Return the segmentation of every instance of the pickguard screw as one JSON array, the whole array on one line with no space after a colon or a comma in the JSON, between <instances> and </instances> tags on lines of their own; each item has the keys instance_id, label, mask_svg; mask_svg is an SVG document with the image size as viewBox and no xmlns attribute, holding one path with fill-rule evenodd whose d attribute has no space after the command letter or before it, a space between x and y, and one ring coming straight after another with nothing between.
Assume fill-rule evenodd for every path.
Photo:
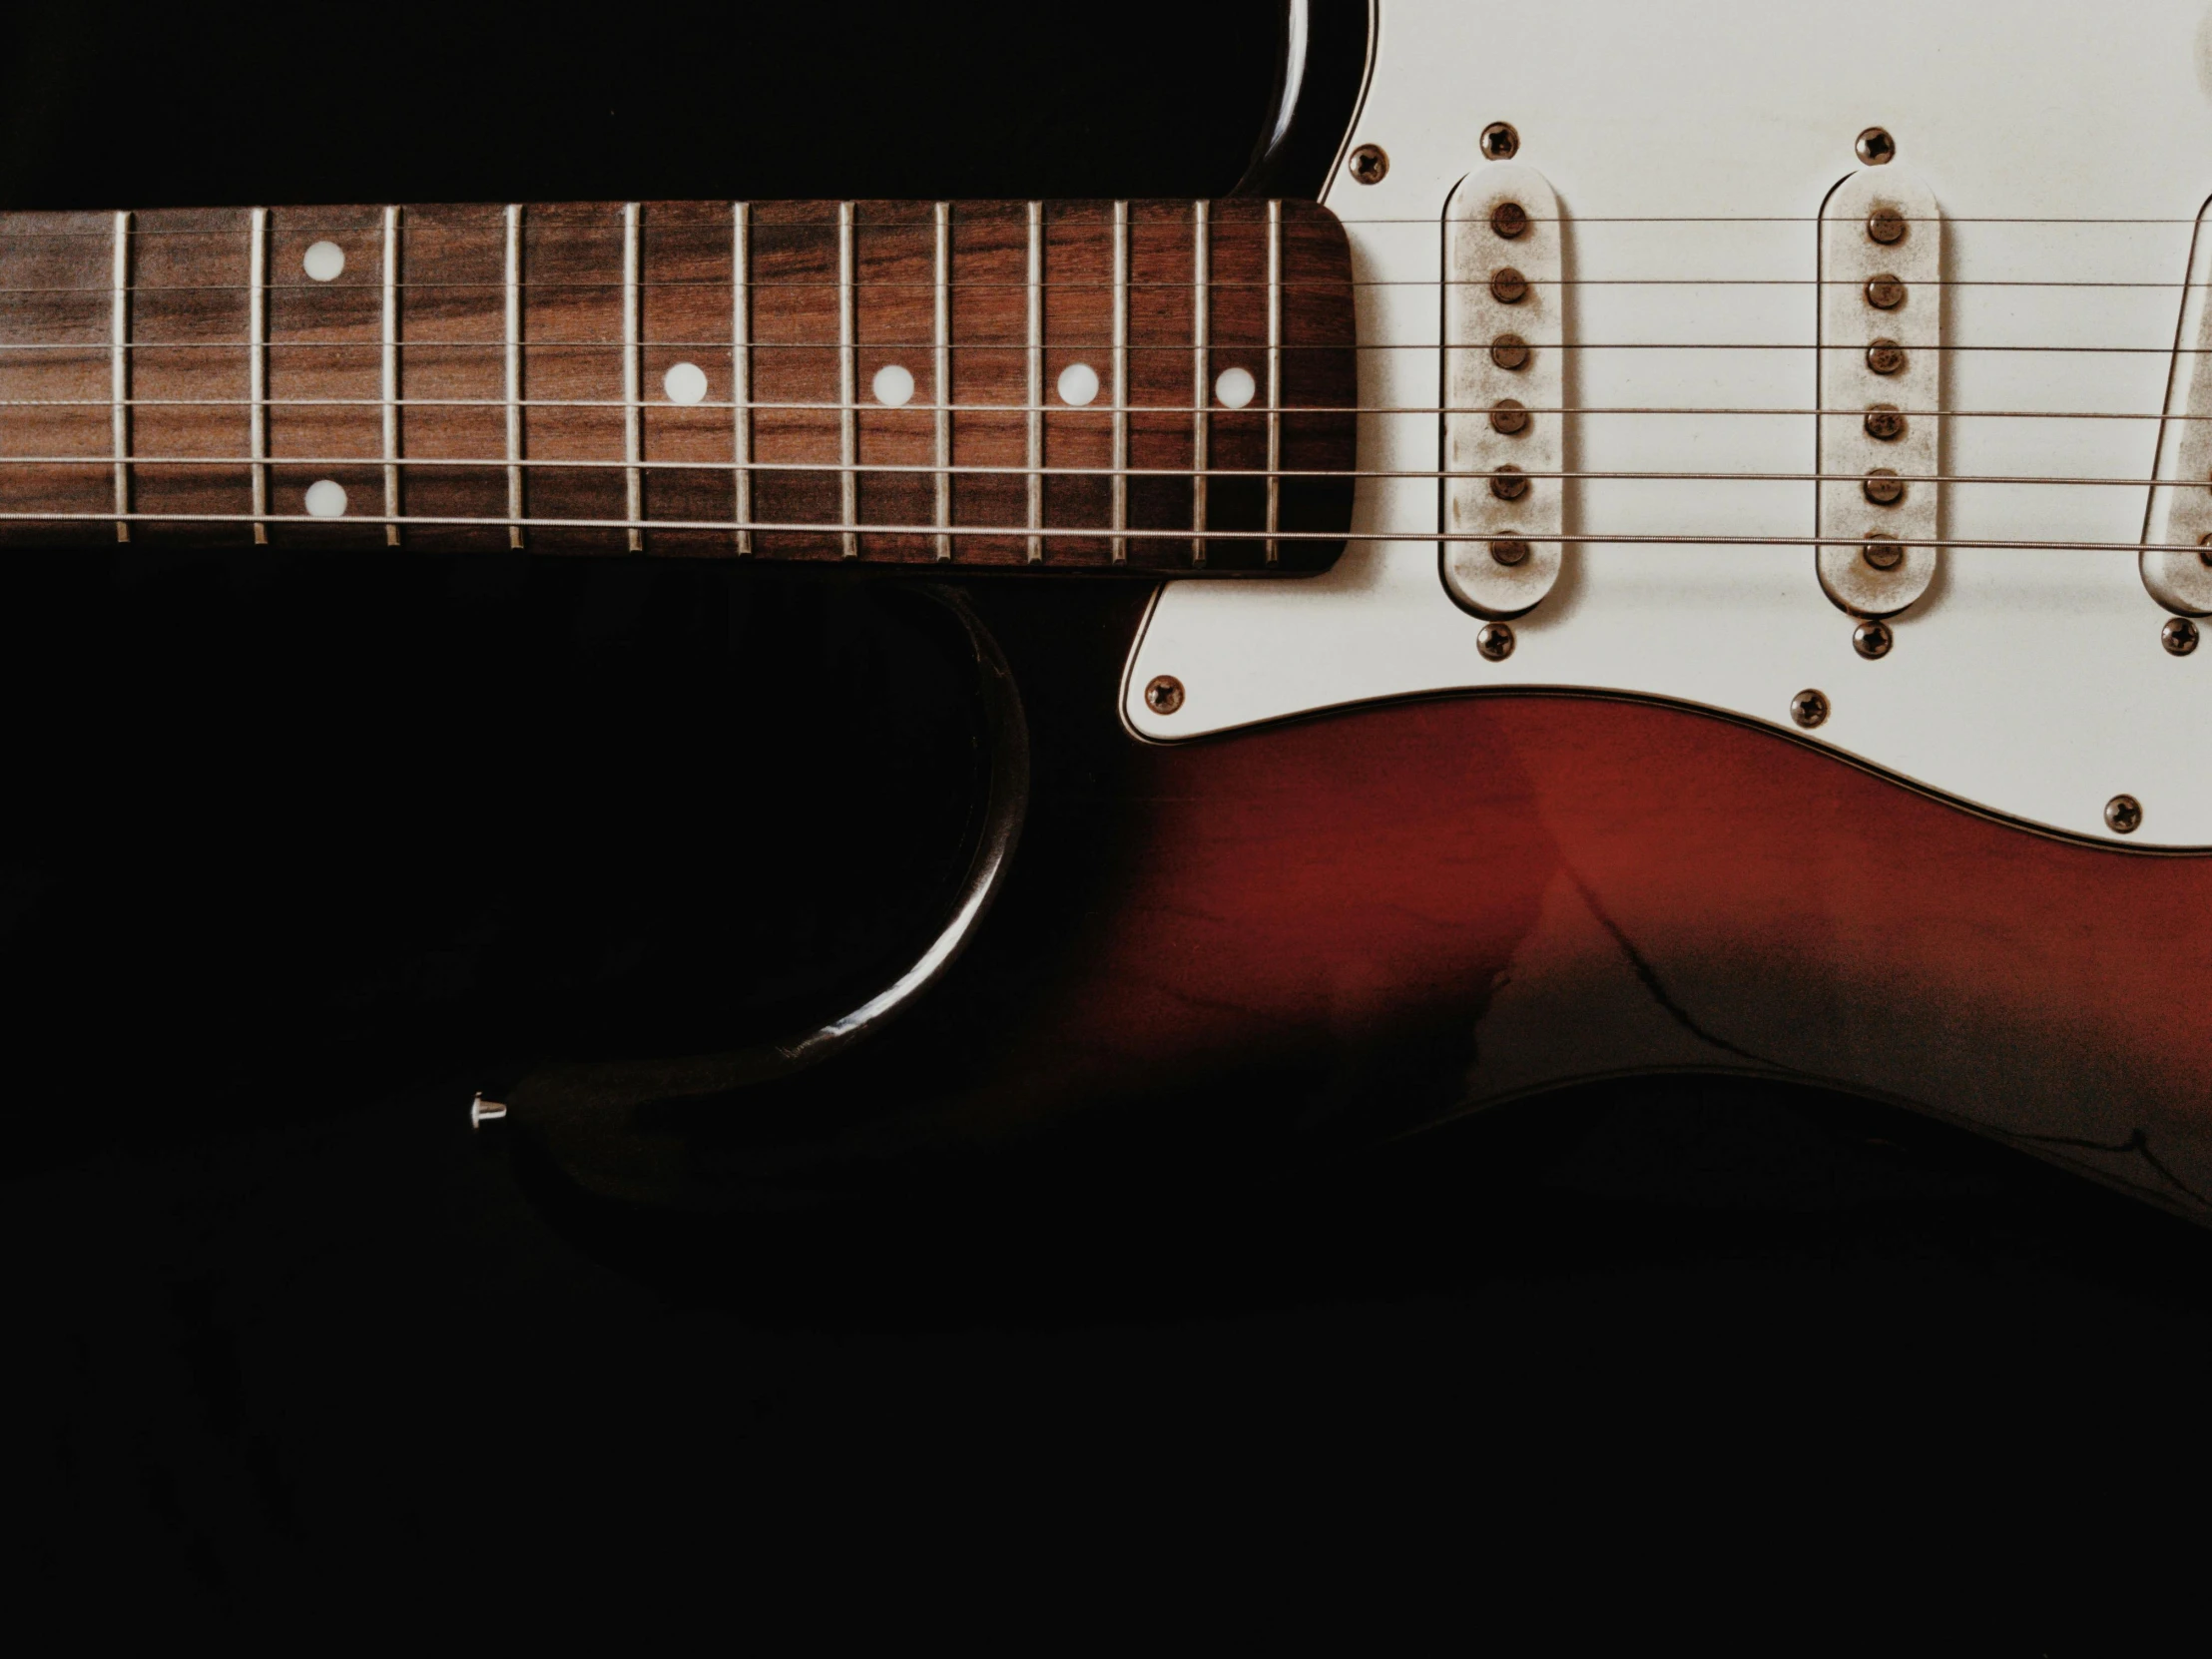
<instances>
[{"instance_id":1,"label":"pickguard screw","mask_svg":"<svg viewBox=\"0 0 2212 1659\"><path fill-rule=\"evenodd\" d=\"M1374 185L1380 183L1387 173L1389 164L1386 154L1381 147L1373 144L1366 144L1357 148L1349 158L1348 168L1355 181L1363 185Z\"/></svg>"},{"instance_id":2,"label":"pickguard screw","mask_svg":"<svg viewBox=\"0 0 2212 1659\"><path fill-rule=\"evenodd\" d=\"M1907 236L1908 222L1895 208L1884 206L1871 211L1867 221L1867 233L1874 242L1886 246L1896 245Z\"/></svg>"},{"instance_id":3,"label":"pickguard screw","mask_svg":"<svg viewBox=\"0 0 2212 1659\"><path fill-rule=\"evenodd\" d=\"M1870 470L1862 484L1867 501L1877 505L1893 505L1902 500L1906 492L1906 485L1892 468L1876 468Z\"/></svg>"},{"instance_id":4,"label":"pickguard screw","mask_svg":"<svg viewBox=\"0 0 2212 1659\"><path fill-rule=\"evenodd\" d=\"M2186 656L2195 650L2199 642L2199 630L2193 621L2184 617L2172 617L2165 622L2161 631L2161 643L2168 653L2175 656Z\"/></svg>"},{"instance_id":5,"label":"pickguard screw","mask_svg":"<svg viewBox=\"0 0 2212 1659\"><path fill-rule=\"evenodd\" d=\"M1494 404L1489 417L1493 430L1505 435L1516 435L1525 430L1529 423L1529 417L1524 405L1516 400L1508 398Z\"/></svg>"},{"instance_id":6,"label":"pickguard screw","mask_svg":"<svg viewBox=\"0 0 2212 1659\"><path fill-rule=\"evenodd\" d=\"M1856 652L1866 660L1879 660L1890 652L1894 644L1894 633L1884 621L1872 620L1860 624L1854 631L1853 642Z\"/></svg>"},{"instance_id":7,"label":"pickguard screw","mask_svg":"<svg viewBox=\"0 0 2212 1659\"><path fill-rule=\"evenodd\" d=\"M1492 662L1501 662L1511 655L1515 647L1515 638L1512 628L1506 623L1492 622L1484 625L1477 635L1476 646L1481 656Z\"/></svg>"},{"instance_id":8,"label":"pickguard screw","mask_svg":"<svg viewBox=\"0 0 2212 1659\"><path fill-rule=\"evenodd\" d=\"M1494 540L1489 543L1489 551L1493 561L1502 566L1511 567L1519 565L1527 559L1530 550L1527 542L1520 540Z\"/></svg>"},{"instance_id":9,"label":"pickguard screw","mask_svg":"<svg viewBox=\"0 0 2212 1659\"><path fill-rule=\"evenodd\" d=\"M1869 304L1879 309L1895 309L1903 303L1907 296L1907 285L1892 274L1880 274L1868 279L1865 285L1865 295Z\"/></svg>"},{"instance_id":10,"label":"pickguard screw","mask_svg":"<svg viewBox=\"0 0 2212 1659\"><path fill-rule=\"evenodd\" d=\"M509 1111L506 1104L485 1099L481 1091L476 1091L469 1110L469 1120L472 1128L479 1129L487 1122L494 1122L504 1119Z\"/></svg>"},{"instance_id":11,"label":"pickguard screw","mask_svg":"<svg viewBox=\"0 0 2212 1659\"><path fill-rule=\"evenodd\" d=\"M1528 228L1529 220L1525 211L1518 203L1507 201L1499 204L1494 208L1489 221L1493 233L1502 239L1513 240L1523 235Z\"/></svg>"},{"instance_id":12,"label":"pickguard screw","mask_svg":"<svg viewBox=\"0 0 2212 1659\"><path fill-rule=\"evenodd\" d=\"M1830 703L1825 694L1816 689L1806 689L1795 695L1790 704L1791 719L1801 728L1809 730L1821 726L1828 718L1831 711Z\"/></svg>"},{"instance_id":13,"label":"pickguard screw","mask_svg":"<svg viewBox=\"0 0 2212 1659\"><path fill-rule=\"evenodd\" d=\"M1882 375L1892 375L1904 369L1908 360L1906 350L1894 340L1879 337L1867 347L1866 360L1869 370Z\"/></svg>"},{"instance_id":14,"label":"pickguard screw","mask_svg":"<svg viewBox=\"0 0 2212 1659\"><path fill-rule=\"evenodd\" d=\"M1511 268L1504 268L1494 272L1489 284L1492 297L1503 304L1518 304L1528 293L1528 281L1522 274Z\"/></svg>"},{"instance_id":15,"label":"pickguard screw","mask_svg":"<svg viewBox=\"0 0 2212 1659\"><path fill-rule=\"evenodd\" d=\"M1903 560L1905 549L1884 532L1874 531L1869 533L1862 547L1862 558L1869 567L1883 571L1895 569Z\"/></svg>"},{"instance_id":16,"label":"pickguard screw","mask_svg":"<svg viewBox=\"0 0 2212 1659\"><path fill-rule=\"evenodd\" d=\"M1173 676L1162 675L1151 680L1145 689L1144 700L1148 708L1162 716L1173 715L1181 708L1185 700L1185 690L1181 682Z\"/></svg>"},{"instance_id":17,"label":"pickguard screw","mask_svg":"<svg viewBox=\"0 0 2212 1659\"><path fill-rule=\"evenodd\" d=\"M1894 441L1903 436L1907 428L1907 419L1894 404L1874 404L1869 407L1864 420L1864 428L1869 436L1881 441Z\"/></svg>"},{"instance_id":18,"label":"pickguard screw","mask_svg":"<svg viewBox=\"0 0 2212 1659\"><path fill-rule=\"evenodd\" d=\"M1495 365L1508 370L1518 370L1526 364L1529 354L1527 342L1516 334L1508 332L1497 335L1490 346L1490 354Z\"/></svg>"},{"instance_id":19,"label":"pickguard screw","mask_svg":"<svg viewBox=\"0 0 2212 1659\"><path fill-rule=\"evenodd\" d=\"M1503 500L1518 500L1527 493L1529 481L1519 468L1508 464L1494 470L1490 479L1490 490L1494 497Z\"/></svg>"},{"instance_id":20,"label":"pickguard screw","mask_svg":"<svg viewBox=\"0 0 2212 1659\"><path fill-rule=\"evenodd\" d=\"M2140 802L2131 796L2123 794L2113 797L2104 808L2104 821L2113 831L2120 834L2130 834L2140 828L2144 815Z\"/></svg>"},{"instance_id":21,"label":"pickguard screw","mask_svg":"<svg viewBox=\"0 0 2212 1659\"><path fill-rule=\"evenodd\" d=\"M1499 161L1511 159L1517 152L1519 141L1516 130L1509 123L1495 122L1485 127L1479 139L1480 151L1487 160Z\"/></svg>"},{"instance_id":22,"label":"pickguard screw","mask_svg":"<svg viewBox=\"0 0 2212 1659\"><path fill-rule=\"evenodd\" d=\"M1856 152L1864 163L1871 166L1885 165L1894 159L1897 153L1896 141L1888 131L1879 127L1872 127L1860 133L1855 144Z\"/></svg>"}]
</instances>

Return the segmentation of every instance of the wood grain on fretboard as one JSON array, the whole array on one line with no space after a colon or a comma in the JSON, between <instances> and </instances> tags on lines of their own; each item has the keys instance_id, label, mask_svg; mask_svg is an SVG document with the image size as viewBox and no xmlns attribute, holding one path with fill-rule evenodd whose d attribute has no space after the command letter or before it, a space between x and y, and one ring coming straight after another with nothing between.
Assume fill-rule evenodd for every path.
<instances>
[{"instance_id":1,"label":"wood grain on fretboard","mask_svg":"<svg viewBox=\"0 0 2212 1659\"><path fill-rule=\"evenodd\" d=\"M1061 568L1313 571L1334 561L1350 519L1355 383L1350 257L1341 227L1313 203L668 203L192 210L0 215L0 543L116 539L160 545L265 540L276 546L567 550ZM1070 407L1055 388L1074 362L1097 371L1096 401ZM870 388L887 363L912 373L912 401L884 407ZM342 517L308 517L307 490L326 479L345 491ZM675 402L666 377L681 362L705 373L703 399ZM1243 367L1257 394L1240 410L1215 395L1219 375ZM341 273L316 281L302 262L323 241L343 251ZM1273 525L1267 479L1271 428L1280 453ZM1126 345L1121 414L1116 409L1117 310ZM1126 492L1114 489L1118 419L1125 448ZM949 364L949 415L936 412L940 362Z\"/></svg>"}]
</instances>

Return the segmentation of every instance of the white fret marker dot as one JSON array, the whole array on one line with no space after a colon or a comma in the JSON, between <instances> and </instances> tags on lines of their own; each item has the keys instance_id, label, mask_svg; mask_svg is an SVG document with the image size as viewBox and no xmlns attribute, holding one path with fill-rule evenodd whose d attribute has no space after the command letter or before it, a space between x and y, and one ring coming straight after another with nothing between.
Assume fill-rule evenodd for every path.
<instances>
[{"instance_id":1,"label":"white fret marker dot","mask_svg":"<svg viewBox=\"0 0 2212 1659\"><path fill-rule=\"evenodd\" d=\"M1257 383L1253 374L1246 368L1239 366L1225 369L1216 380L1216 395L1224 405L1233 409L1243 408L1250 404L1256 395Z\"/></svg>"},{"instance_id":2,"label":"white fret marker dot","mask_svg":"<svg viewBox=\"0 0 2212 1659\"><path fill-rule=\"evenodd\" d=\"M302 262L304 272L312 279L319 282L332 281L342 273L345 263L344 253L337 244L324 240L312 244L305 252Z\"/></svg>"},{"instance_id":3,"label":"white fret marker dot","mask_svg":"<svg viewBox=\"0 0 2212 1659\"><path fill-rule=\"evenodd\" d=\"M1095 399L1100 388L1100 381L1096 370L1086 363L1075 362L1063 369L1057 380L1058 394L1065 403L1078 406L1089 404Z\"/></svg>"},{"instance_id":4,"label":"white fret marker dot","mask_svg":"<svg viewBox=\"0 0 2212 1659\"><path fill-rule=\"evenodd\" d=\"M902 406L910 400L915 388L914 377L908 369L899 364L886 364L877 370L872 380L872 391L878 402L888 406Z\"/></svg>"},{"instance_id":5,"label":"white fret marker dot","mask_svg":"<svg viewBox=\"0 0 2212 1659\"><path fill-rule=\"evenodd\" d=\"M309 486L305 493L305 508L309 515L322 518L333 518L345 515L348 497L343 487L334 480L324 479Z\"/></svg>"},{"instance_id":6,"label":"white fret marker dot","mask_svg":"<svg viewBox=\"0 0 2212 1659\"><path fill-rule=\"evenodd\" d=\"M694 363L685 361L674 364L664 376L664 389L671 402L687 405L696 404L703 400L708 390L708 378L704 370Z\"/></svg>"}]
</instances>

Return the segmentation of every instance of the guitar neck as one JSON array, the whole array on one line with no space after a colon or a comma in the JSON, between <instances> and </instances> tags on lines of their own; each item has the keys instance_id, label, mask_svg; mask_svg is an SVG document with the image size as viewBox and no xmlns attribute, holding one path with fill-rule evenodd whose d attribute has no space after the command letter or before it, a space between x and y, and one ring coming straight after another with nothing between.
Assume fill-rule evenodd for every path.
<instances>
[{"instance_id":1,"label":"guitar neck","mask_svg":"<svg viewBox=\"0 0 2212 1659\"><path fill-rule=\"evenodd\" d=\"M1355 367L1349 252L1337 221L1312 203L1235 200L1211 203L675 203L185 210L0 215L0 544L63 543L107 535L131 543L596 551L1086 570L1313 571L1334 562L1351 514Z\"/></svg>"}]
</instances>

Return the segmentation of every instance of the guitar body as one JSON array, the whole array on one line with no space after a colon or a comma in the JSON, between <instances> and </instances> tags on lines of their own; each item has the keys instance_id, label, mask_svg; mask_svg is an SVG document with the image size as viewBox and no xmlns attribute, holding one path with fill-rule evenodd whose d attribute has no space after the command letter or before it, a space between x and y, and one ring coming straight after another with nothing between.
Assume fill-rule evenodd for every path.
<instances>
[{"instance_id":1,"label":"guitar body","mask_svg":"<svg viewBox=\"0 0 2212 1659\"><path fill-rule=\"evenodd\" d=\"M2173 529L2153 487L2187 427L2188 295L2212 99L2201 6L2144 6L2115 21L2056 5L1999 32L1976 5L1922 8L1847 49L1825 7L1382 6L1360 107L1323 196L1351 237L1363 352L1356 540L1331 571L1290 584L1168 582L1155 597L974 592L1031 703L1036 807L1003 896L970 956L872 1054L783 1087L846 1130L800 1154L788 1111L644 1106L628 1141L609 1132L617 1076L597 1073L538 1114L584 1183L637 1197L807 1183L887 1155L995 1146L1073 1125L1170 1148L1393 1133L1590 1079L1679 1070L1757 1073L1905 1104L1991 1135L2201 1220L2212 1185L2207 1039L2188 1010L2207 983L2212 776L2192 763L2204 665L2160 635L2188 606L2162 604L2133 548ZM1563 357L1554 504L1528 523L1561 535L1535 604L1472 605L1435 554L1438 524L1487 523L1450 481L1487 437L1458 427L1453 345L1495 318L1454 309L1489 256L1452 238L1453 203L1492 165L1535 170L1557 195L1559 305L1524 331ZM1856 250L1823 213L1854 190L1903 193L1924 288L1869 324L1923 361L1913 481L1930 570L1905 604L1847 603L1814 553L1857 434L1855 313L1831 297ZM1477 649L1485 621L1506 626L1509 655ZM1510 124L1514 154L1484 156L1490 125Z\"/></svg>"}]
</instances>

